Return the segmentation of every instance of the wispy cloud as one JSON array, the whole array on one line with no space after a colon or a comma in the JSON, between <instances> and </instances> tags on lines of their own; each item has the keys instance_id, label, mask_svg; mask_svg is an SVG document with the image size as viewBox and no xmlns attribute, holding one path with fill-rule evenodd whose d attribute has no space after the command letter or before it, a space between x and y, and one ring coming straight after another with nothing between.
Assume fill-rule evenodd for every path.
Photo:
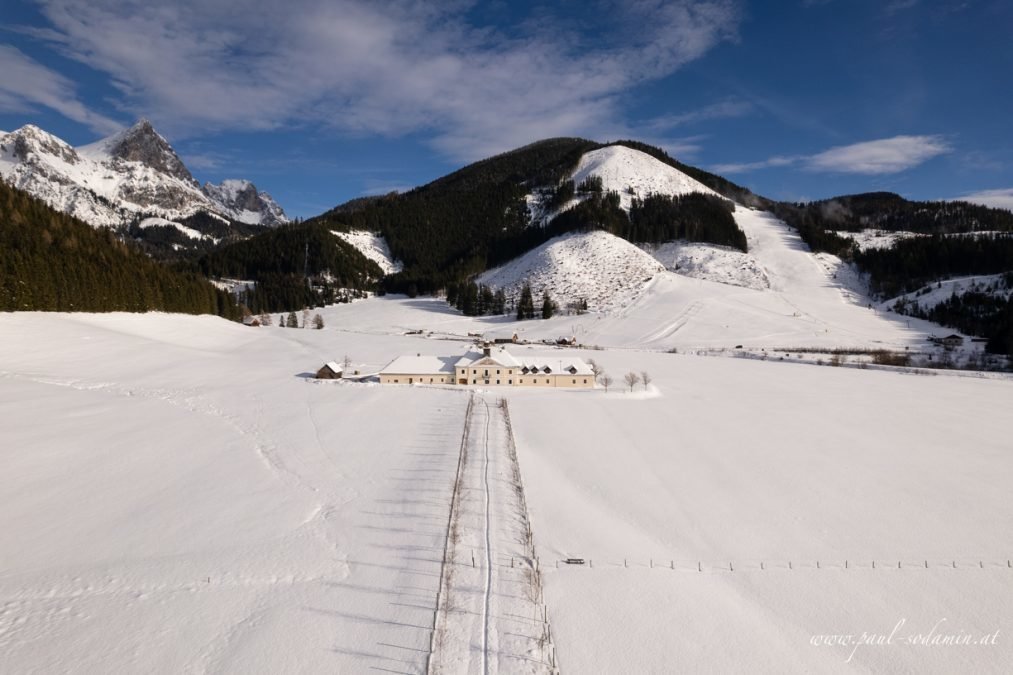
<instances>
[{"instance_id":1,"label":"wispy cloud","mask_svg":"<svg viewBox=\"0 0 1013 675\"><path fill-rule=\"evenodd\" d=\"M960 200L992 207L1013 210L1013 188L1002 189L984 190L965 195L958 198Z\"/></svg>"},{"instance_id":2,"label":"wispy cloud","mask_svg":"<svg viewBox=\"0 0 1013 675\"><path fill-rule=\"evenodd\" d=\"M885 14L892 15L915 7L919 4L919 0L893 0L885 5L883 10Z\"/></svg>"},{"instance_id":3,"label":"wispy cloud","mask_svg":"<svg viewBox=\"0 0 1013 675\"><path fill-rule=\"evenodd\" d=\"M646 130L659 131L669 130L678 127L711 120L743 117L753 111L754 105L748 101L738 100L729 100L716 103L691 111L660 116L646 121L642 125Z\"/></svg>"},{"instance_id":4,"label":"wispy cloud","mask_svg":"<svg viewBox=\"0 0 1013 675\"><path fill-rule=\"evenodd\" d=\"M777 156L756 162L723 164L713 167L716 171L724 173L741 173L773 167L797 166L809 171L825 173L847 173L871 175L894 174L913 168L933 158L951 151L951 146L943 137L936 135L901 135L894 137L834 147L814 155Z\"/></svg>"},{"instance_id":5,"label":"wispy cloud","mask_svg":"<svg viewBox=\"0 0 1013 675\"><path fill-rule=\"evenodd\" d=\"M0 45L0 110L11 112L26 112L41 106L52 109L66 117L82 124L99 133L108 133L122 127L120 123L91 110L79 100L74 83L70 80L32 59L16 48L8 45Z\"/></svg>"},{"instance_id":6,"label":"wispy cloud","mask_svg":"<svg viewBox=\"0 0 1013 675\"><path fill-rule=\"evenodd\" d=\"M872 175L897 173L917 166L932 158L950 152L952 148L946 140L937 135L924 135L916 136L902 135L891 138L870 141L832 148L805 159L806 168L815 171L866 174Z\"/></svg>"},{"instance_id":7,"label":"wispy cloud","mask_svg":"<svg viewBox=\"0 0 1013 675\"><path fill-rule=\"evenodd\" d=\"M585 44L579 34L544 30L535 24L510 27L509 32L468 23L465 18L470 2L427 3L405 0L377 3L360 0L291 0L285 3L262 0L199 0L146 4L128 0L38 0L52 27L35 33L66 55L108 75L126 112L146 115L176 136L226 129L271 129L292 124L324 122L345 133L395 135L420 132L430 135L435 146L456 159L473 159L542 137L565 134L597 135L622 126L621 94L634 86L666 76L737 34L739 11L737 0L631 0L620 8L606 0L597 8L603 21L622 16L605 44Z\"/></svg>"},{"instance_id":8,"label":"wispy cloud","mask_svg":"<svg viewBox=\"0 0 1013 675\"><path fill-rule=\"evenodd\" d=\"M743 163L730 163L714 165L713 169L719 173L743 173L756 170L770 168L788 166L795 164L804 158L794 156L775 156L765 160Z\"/></svg>"}]
</instances>

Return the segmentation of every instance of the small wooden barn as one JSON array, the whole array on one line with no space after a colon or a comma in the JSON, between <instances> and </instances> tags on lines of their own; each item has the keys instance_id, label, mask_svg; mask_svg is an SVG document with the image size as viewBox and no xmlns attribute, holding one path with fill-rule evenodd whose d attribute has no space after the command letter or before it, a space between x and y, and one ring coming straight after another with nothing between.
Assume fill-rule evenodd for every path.
<instances>
[{"instance_id":1,"label":"small wooden barn","mask_svg":"<svg viewBox=\"0 0 1013 675\"><path fill-rule=\"evenodd\" d=\"M335 362L331 361L324 364L316 373L315 378L318 379L341 379L343 376L342 366Z\"/></svg>"}]
</instances>

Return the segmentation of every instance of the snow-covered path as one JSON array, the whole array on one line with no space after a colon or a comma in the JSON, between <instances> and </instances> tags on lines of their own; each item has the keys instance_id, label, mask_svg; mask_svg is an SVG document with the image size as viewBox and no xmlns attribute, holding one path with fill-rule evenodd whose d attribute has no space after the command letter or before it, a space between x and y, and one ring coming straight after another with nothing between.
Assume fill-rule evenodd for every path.
<instances>
[{"instance_id":1,"label":"snow-covered path","mask_svg":"<svg viewBox=\"0 0 1013 675\"><path fill-rule=\"evenodd\" d=\"M488 396L476 395L471 411L463 458L459 505L453 517L449 563L446 570L431 672L481 674L500 673L551 673L549 647L540 599L540 586L533 566L526 514L504 404Z\"/></svg>"}]
</instances>

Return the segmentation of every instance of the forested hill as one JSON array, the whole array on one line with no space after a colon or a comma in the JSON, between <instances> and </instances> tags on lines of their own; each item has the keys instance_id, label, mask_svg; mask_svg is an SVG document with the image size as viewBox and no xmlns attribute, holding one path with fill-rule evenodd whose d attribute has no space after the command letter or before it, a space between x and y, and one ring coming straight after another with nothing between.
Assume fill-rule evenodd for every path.
<instances>
[{"instance_id":1,"label":"forested hill","mask_svg":"<svg viewBox=\"0 0 1013 675\"><path fill-rule=\"evenodd\" d=\"M355 211L339 207L312 220L338 229L365 230L381 233L385 238L393 256L404 263L405 272L388 284L394 290L408 290L410 286L422 293L435 291L447 283L480 272L501 259L509 259L540 243L542 238L528 242L529 215L525 198L534 186L556 184L576 165L582 154L600 145L590 141L570 137L543 141L475 163L409 192L371 201Z\"/></svg>"},{"instance_id":2,"label":"forested hill","mask_svg":"<svg viewBox=\"0 0 1013 675\"><path fill-rule=\"evenodd\" d=\"M336 229L367 230L384 235L393 256L404 263L404 271L385 280L385 286L392 291L430 293L509 260L568 230L597 227L594 222L577 222L572 216L546 227L532 227L527 196L538 190L556 191L565 187L564 180L585 153L606 146L580 138L557 138L545 140L475 163L409 192L338 207L312 220ZM648 154L688 174L725 196L748 204L764 201L741 187L719 177L679 163L659 149L629 140L617 142ZM621 236L630 229L628 216L603 200L600 208L594 210L598 221L618 223L608 229ZM687 223L700 218L697 200L683 200L669 210L684 210ZM703 207L713 213L713 204ZM725 236L718 243L728 243Z\"/></svg>"},{"instance_id":3,"label":"forested hill","mask_svg":"<svg viewBox=\"0 0 1013 675\"><path fill-rule=\"evenodd\" d=\"M343 289L365 290L372 288L382 276L381 269L358 250L333 233L325 223L316 222L284 225L255 237L227 245L202 256L195 265L200 272L210 277L224 277L257 281L256 288L243 299L253 312L285 311L335 302ZM308 276L316 288L312 289L306 282Z\"/></svg>"},{"instance_id":4,"label":"forested hill","mask_svg":"<svg viewBox=\"0 0 1013 675\"><path fill-rule=\"evenodd\" d=\"M0 181L0 310L73 311L160 311L197 314L208 313L238 319L239 310L232 298L196 274L177 271L153 260L121 240L109 229L97 229L51 208L41 201Z\"/></svg>"}]
</instances>

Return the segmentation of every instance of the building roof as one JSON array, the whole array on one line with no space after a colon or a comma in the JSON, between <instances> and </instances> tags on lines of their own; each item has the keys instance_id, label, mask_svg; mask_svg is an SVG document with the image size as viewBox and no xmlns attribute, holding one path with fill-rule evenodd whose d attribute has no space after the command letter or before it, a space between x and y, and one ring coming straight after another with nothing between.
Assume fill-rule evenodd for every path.
<instances>
[{"instance_id":1,"label":"building roof","mask_svg":"<svg viewBox=\"0 0 1013 675\"><path fill-rule=\"evenodd\" d=\"M492 348L489 358L485 356L481 350L471 349L455 363L455 367L472 367L480 365L484 360L489 359L490 364L503 367L534 370L543 374L548 367L548 374L556 374L572 370L574 375L592 375L593 371L588 363L582 359L571 357L560 358L551 356L525 355L521 358L516 357L504 348Z\"/></svg>"},{"instance_id":2,"label":"building roof","mask_svg":"<svg viewBox=\"0 0 1013 675\"><path fill-rule=\"evenodd\" d=\"M323 364L332 371L336 373L341 373L343 369L341 365L333 361Z\"/></svg>"},{"instance_id":3,"label":"building roof","mask_svg":"<svg viewBox=\"0 0 1013 675\"><path fill-rule=\"evenodd\" d=\"M406 356L397 357L380 371L380 375L433 375L454 374L453 357L440 357L425 355Z\"/></svg>"}]
</instances>

